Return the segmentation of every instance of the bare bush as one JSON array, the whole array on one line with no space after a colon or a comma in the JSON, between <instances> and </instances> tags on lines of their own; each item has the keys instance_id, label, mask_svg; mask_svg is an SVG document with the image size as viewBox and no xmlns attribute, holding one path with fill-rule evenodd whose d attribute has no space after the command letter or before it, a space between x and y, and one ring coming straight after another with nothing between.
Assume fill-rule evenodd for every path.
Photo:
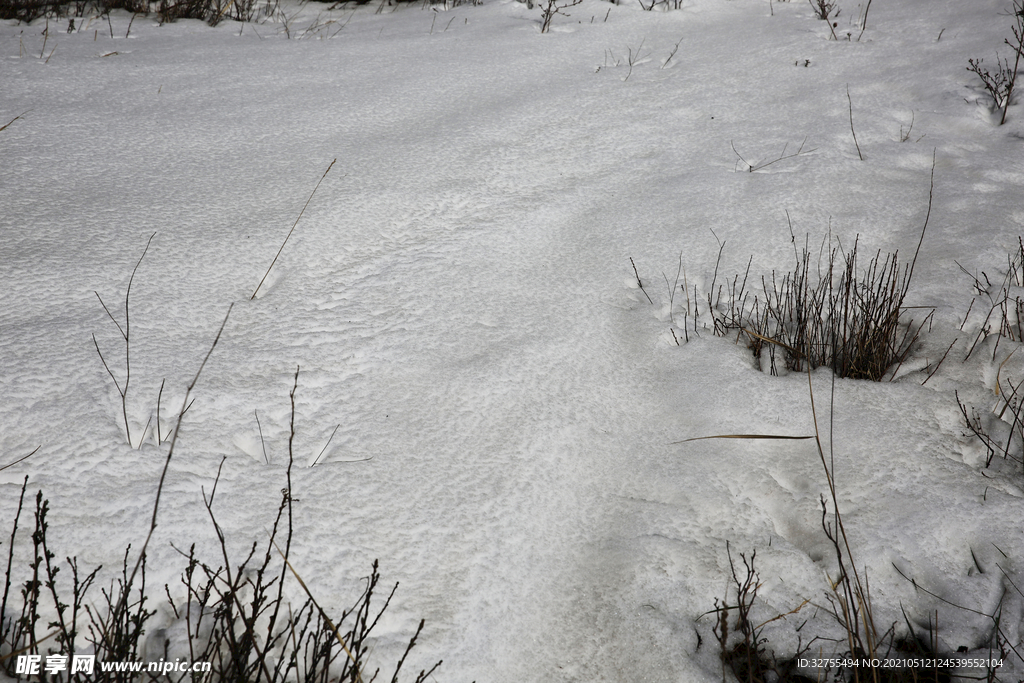
<instances>
[{"instance_id":1,"label":"bare bush","mask_svg":"<svg viewBox=\"0 0 1024 683\"><path fill-rule=\"evenodd\" d=\"M1013 0L1013 15L1015 22L1011 29L1013 39L1004 39L1004 43L1013 50L1013 63L1011 67L1009 58L1001 58L997 56L995 69L991 71L983 65L984 59L969 59L967 70L976 74L982 82L984 88L991 99L992 112L1001 111L1000 126L1005 122L1009 106L1013 100L1015 82L1024 48L1024 0Z\"/></svg>"},{"instance_id":2,"label":"bare bush","mask_svg":"<svg viewBox=\"0 0 1024 683\"><path fill-rule=\"evenodd\" d=\"M551 23L555 16L560 14L566 17L572 16L562 10L581 4L582 0L550 0L544 0L540 6L542 11L542 18L541 33L548 33Z\"/></svg>"}]
</instances>

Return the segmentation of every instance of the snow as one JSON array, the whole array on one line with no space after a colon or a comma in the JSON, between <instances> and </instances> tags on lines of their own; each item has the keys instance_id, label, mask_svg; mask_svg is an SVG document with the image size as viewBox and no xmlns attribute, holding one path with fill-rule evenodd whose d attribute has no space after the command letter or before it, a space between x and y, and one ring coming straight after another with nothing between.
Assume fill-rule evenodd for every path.
<instances>
[{"instance_id":1,"label":"snow","mask_svg":"<svg viewBox=\"0 0 1024 683\"><path fill-rule=\"evenodd\" d=\"M38 454L0 474L0 520L12 520L23 476L51 500L51 544L86 566L118 567L126 545L144 540L167 445L127 445L119 397L97 354L92 334L118 378L124 369L121 337L94 294L123 322L124 289L150 235L157 233L132 282L129 414L133 443L154 414L160 381L165 434L231 303L224 334L201 375L170 466L150 555L148 585L176 584L185 563L170 543L217 558L213 528L201 503L225 457L214 510L236 556L265 536L285 485L292 385L297 366L294 563L322 605L349 606L376 557L386 582L400 581L376 654L389 667L421 618L428 623L408 666L417 671L442 658L438 681L717 681L722 675L708 613L729 584L727 541L735 559L756 550L765 618L825 601L836 561L821 527L820 496L828 490L814 441L680 440L716 434L813 434L807 376L761 374L745 346L705 333L677 346L685 299L667 288L681 260L690 290L710 288L722 240L718 279L790 268L794 234L815 246L829 230L848 246L859 233L862 252L914 253L925 219L934 152L934 203L907 304L935 308L934 321L896 382L835 381L822 369L812 374L818 424L832 432L839 503L857 564L867 570L879 624L902 623L901 607L920 625L939 609L939 637L946 650L985 648L989 621L917 591L899 572L946 600L991 614L1002 599L1002 623L1019 647L1024 598L1007 587L1004 572L1022 586L1021 474L967 438L953 391L984 415L996 404L994 379L1013 342L963 358L980 325L970 280L955 264L999 281L1024 225L1024 110L1015 103L1002 127L989 114L966 59L1004 54L1010 23L1003 0L943 4L898 0L874 5L859 41L859 5L842 3L836 42L805 2L691 0L668 12L587 0L541 35L538 10L510 0L490 0L476 7L286 5L290 40L279 17L254 25L159 22L118 12L66 34L64 20L30 24L0 23L0 124L24 115L0 134L0 465L40 447ZM315 184L336 157L258 296L249 299ZM825 609L807 609L805 633L835 634ZM792 618L771 628L781 651L796 646ZM937 374L921 385L952 340L959 339ZM1023 355L999 375L1022 377ZM850 134L849 102L864 162Z\"/></svg>"}]
</instances>

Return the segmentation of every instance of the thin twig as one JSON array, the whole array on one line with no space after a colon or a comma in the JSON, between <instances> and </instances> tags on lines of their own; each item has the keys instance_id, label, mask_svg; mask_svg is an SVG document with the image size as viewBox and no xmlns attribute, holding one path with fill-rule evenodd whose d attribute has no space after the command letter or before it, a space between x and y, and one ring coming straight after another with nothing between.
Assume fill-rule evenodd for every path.
<instances>
[{"instance_id":1,"label":"thin twig","mask_svg":"<svg viewBox=\"0 0 1024 683\"><path fill-rule=\"evenodd\" d=\"M640 53L646 38L643 38L635 54L632 50L632 48L627 45L628 55L628 63L629 69L627 74L623 81L627 81L632 72L633 67L640 58Z\"/></svg>"},{"instance_id":2,"label":"thin twig","mask_svg":"<svg viewBox=\"0 0 1024 683\"><path fill-rule=\"evenodd\" d=\"M23 118L30 110L26 110L26 111L19 115L15 117L6 124L0 127L0 131L4 130L14 123L16 121Z\"/></svg>"},{"instance_id":3,"label":"thin twig","mask_svg":"<svg viewBox=\"0 0 1024 683\"><path fill-rule=\"evenodd\" d=\"M94 291L102 307L119 331L125 342L125 377L123 386L118 383L100 350L94 334L92 336L97 352L105 368L113 381L122 401L122 414L124 421L128 443L133 447L130 426L127 414L127 394L129 387L131 375L130 354L130 294L135 275L149 249L152 241L157 233L155 231L148 240L143 252L132 271L126 290L124 304L125 322L123 328L114 317L99 295L98 291Z\"/></svg>"},{"instance_id":4,"label":"thin twig","mask_svg":"<svg viewBox=\"0 0 1024 683\"><path fill-rule=\"evenodd\" d=\"M667 58L663 63L661 67L662 69L666 68L669 63L673 58L677 51L682 41L682 37L675 45Z\"/></svg>"},{"instance_id":5,"label":"thin twig","mask_svg":"<svg viewBox=\"0 0 1024 683\"><path fill-rule=\"evenodd\" d=\"M937 371L942 364L949 352L958 340L957 337L950 345L939 361L931 372L922 383L922 387Z\"/></svg>"},{"instance_id":6,"label":"thin twig","mask_svg":"<svg viewBox=\"0 0 1024 683\"><path fill-rule=\"evenodd\" d=\"M323 180L336 162L336 157L328 167L321 178L315 186L313 191L307 201L304 205L300 213L270 265L268 269L250 298L250 300L253 300L263 284L284 248L307 207Z\"/></svg>"},{"instance_id":7,"label":"thin twig","mask_svg":"<svg viewBox=\"0 0 1024 683\"><path fill-rule=\"evenodd\" d=\"M674 445L698 440L717 439L770 439L793 440L799 440L814 439L815 436L768 435L760 434L732 434L730 435L715 435L711 436L695 437L675 442L670 442L670 445Z\"/></svg>"},{"instance_id":8,"label":"thin twig","mask_svg":"<svg viewBox=\"0 0 1024 683\"><path fill-rule=\"evenodd\" d=\"M854 128L852 108L852 99L849 91L849 87L848 83L846 89L849 106L849 114L851 130L860 161L864 160L857 140Z\"/></svg>"},{"instance_id":9,"label":"thin twig","mask_svg":"<svg viewBox=\"0 0 1024 683\"><path fill-rule=\"evenodd\" d=\"M933 148L933 159L931 167L929 193L926 217L920 234L919 241L914 254L906 280L906 287L909 287L916 262L927 229L933 202L934 176L936 161L936 154L937 148Z\"/></svg>"},{"instance_id":10,"label":"thin twig","mask_svg":"<svg viewBox=\"0 0 1024 683\"><path fill-rule=\"evenodd\" d=\"M37 446L35 449L28 454L4 466L0 467L0 471L7 469L27 459L36 453L40 450L41 446Z\"/></svg>"},{"instance_id":11,"label":"thin twig","mask_svg":"<svg viewBox=\"0 0 1024 683\"><path fill-rule=\"evenodd\" d=\"M736 149L734 143L730 141L731 147L736 155L747 167L747 172L754 172L762 169L781 161L808 154L815 152L816 148L804 152L803 148L806 142L807 138L805 137L797 151L797 152L787 155L786 150L788 147L788 143L785 144L782 151L778 157L770 161L753 165L746 161L739 153Z\"/></svg>"},{"instance_id":12,"label":"thin twig","mask_svg":"<svg viewBox=\"0 0 1024 683\"><path fill-rule=\"evenodd\" d=\"M340 422L333 430L331 435L322 450L314 461L310 466L311 467L315 466L326 451L331 441L336 433L340 427Z\"/></svg>"},{"instance_id":13,"label":"thin twig","mask_svg":"<svg viewBox=\"0 0 1024 683\"><path fill-rule=\"evenodd\" d=\"M258 416L258 411L254 410L255 419L256 419L262 447L265 459L265 463L269 466L269 458L266 449L265 442L263 434L262 429Z\"/></svg>"},{"instance_id":14,"label":"thin twig","mask_svg":"<svg viewBox=\"0 0 1024 683\"><path fill-rule=\"evenodd\" d=\"M861 20L861 32L858 37L858 43L866 29L868 12L869 12L872 0L868 0Z\"/></svg>"},{"instance_id":15,"label":"thin twig","mask_svg":"<svg viewBox=\"0 0 1024 683\"><path fill-rule=\"evenodd\" d=\"M629 259L632 265L635 275L638 286L648 299L648 300L653 306L653 302L650 297L646 292L638 274L638 271L631 256Z\"/></svg>"},{"instance_id":16,"label":"thin twig","mask_svg":"<svg viewBox=\"0 0 1024 683\"><path fill-rule=\"evenodd\" d=\"M156 412L157 445L161 445L163 441L161 429L160 415L161 411L161 405L162 393L166 380L163 379L158 392L158 396Z\"/></svg>"}]
</instances>

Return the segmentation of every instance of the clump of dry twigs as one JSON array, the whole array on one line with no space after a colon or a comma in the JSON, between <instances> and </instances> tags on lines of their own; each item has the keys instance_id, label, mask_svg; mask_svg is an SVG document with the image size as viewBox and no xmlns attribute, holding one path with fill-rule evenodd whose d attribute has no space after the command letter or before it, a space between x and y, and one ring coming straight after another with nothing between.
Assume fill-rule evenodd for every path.
<instances>
[{"instance_id":1,"label":"clump of dry twigs","mask_svg":"<svg viewBox=\"0 0 1024 683\"><path fill-rule=\"evenodd\" d=\"M195 544L181 554L186 563L179 586L164 586L170 622L161 624L146 584L146 544L134 554L129 544L116 578L95 596L101 566L85 573L73 557L60 564L47 539L49 504L40 491L36 496L27 572L21 571L14 561L29 477L25 477L9 541L0 609L0 670L15 680L47 680L55 683L132 682L145 680L250 682L369 683L381 672L370 668L369 650L374 631L396 592L397 582L382 603L377 603L380 577L376 560L355 603L331 617L303 581L292 561L293 507L291 476L297 372L291 393L292 415L286 486L265 543L254 542L244 559L232 559L227 549L227 536L213 509L219 473L210 492L203 491L203 502L219 544L221 558L208 562L197 557ZM394 667L390 680L395 683L425 625L422 620ZM95 657L92 671L74 671L68 665L76 654ZM442 663L438 662L411 679L423 683ZM296 590L284 588L291 576L305 597L295 602ZM63 658L63 666L39 675L54 658ZM177 666L182 661L202 667L191 671ZM35 658L35 671L24 666L27 656ZM124 664L141 663L141 670L132 670Z\"/></svg>"},{"instance_id":2,"label":"clump of dry twigs","mask_svg":"<svg viewBox=\"0 0 1024 683\"><path fill-rule=\"evenodd\" d=\"M979 412L977 408L969 405L956 394L956 399L966 428L987 450L985 466L990 467L997 454L1003 460L1014 464L1019 471L1024 472L1024 378L1008 367L1024 340L1024 241L1019 237L1017 248L1008 254L1003 277L994 283L985 271L973 275L960 264L960 270L971 278L975 294L965 316L961 329L970 321L978 330L963 360L968 361L972 356L984 352L988 361L996 365L994 393L997 399L991 409ZM973 319L971 314L979 300L982 304Z\"/></svg>"},{"instance_id":3,"label":"clump of dry twigs","mask_svg":"<svg viewBox=\"0 0 1024 683\"><path fill-rule=\"evenodd\" d=\"M1013 0L1012 13L1014 24L1011 28L1013 39L1004 39L1004 43L1011 48L1013 55L1012 67L1009 58L997 58L994 70L985 67L983 59L969 59L967 69L977 75L991 100L991 108L993 112L1001 112L999 125L1005 123L1008 109L1014 98L1015 83L1024 49L1024 0Z\"/></svg>"},{"instance_id":4,"label":"clump of dry twigs","mask_svg":"<svg viewBox=\"0 0 1024 683\"><path fill-rule=\"evenodd\" d=\"M750 281L750 261L744 273L719 283L719 268L726 243L719 240L719 252L710 286L702 292L688 282L681 257L675 283L663 275L669 292L668 315L676 344L709 329L719 336L745 338L761 369L773 373L829 366L838 377L879 381L895 377L926 325L931 324L931 311L916 323L907 313L911 309L905 305L918 255L925 236L932 207L935 163L933 158L927 213L913 257L904 264L895 253L882 253L879 249L862 268L859 235L848 250L829 232L815 255L807 243L798 253L791 223L790 232L794 247L795 265L791 270L762 277L760 292L754 291ZM675 309L677 297L686 303L680 326ZM634 263L633 270L640 288L653 304Z\"/></svg>"},{"instance_id":5,"label":"clump of dry twigs","mask_svg":"<svg viewBox=\"0 0 1024 683\"><path fill-rule=\"evenodd\" d=\"M802 371L806 368L829 367L840 377L880 381L905 360L929 317L916 324L906 319L904 301L909 288L913 263L901 267L897 254L876 253L863 270L859 266L859 242L858 238L848 252L839 244L823 245L812 268L813 255L805 245L792 271L762 278L762 294L753 296L745 289L746 279L729 293L729 306L722 306L720 289L714 302L709 300L709 309L715 313L715 331L722 336L735 332L745 336L761 368L777 374L781 367L794 371Z\"/></svg>"}]
</instances>

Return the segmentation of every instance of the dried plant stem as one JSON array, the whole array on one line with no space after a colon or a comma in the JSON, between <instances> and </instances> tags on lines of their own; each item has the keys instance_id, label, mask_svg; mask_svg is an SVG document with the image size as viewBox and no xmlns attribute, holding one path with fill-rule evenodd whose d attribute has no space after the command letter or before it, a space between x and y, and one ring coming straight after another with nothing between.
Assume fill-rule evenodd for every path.
<instances>
[{"instance_id":1,"label":"dried plant stem","mask_svg":"<svg viewBox=\"0 0 1024 683\"><path fill-rule=\"evenodd\" d=\"M849 89L849 85L847 84L846 90L849 106L849 114L851 131L860 160L863 161L864 159L863 155L859 146L854 128L852 106L852 100Z\"/></svg>"},{"instance_id":2,"label":"dried plant stem","mask_svg":"<svg viewBox=\"0 0 1024 683\"><path fill-rule=\"evenodd\" d=\"M680 45L682 41L682 37L674 46L672 50L669 55L663 63L661 67L662 69L666 68L669 63L673 58L677 52Z\"/></svg>"},{"instance_id":3,"label":"dried plant stem","mask_svg":"<svg viewBox=\"0 0 1024 683\"><path fill-rule=\"evenodd\" d=\"M861 22L861 33L858 38L858 42L866 29L867 23L867 19L871 4L872 0L868 0L865 7L862 17Z\"/></svg>"},{"instance_id":4,"label":"dried plant stem","mask_svg":"<svg viewBox=\"0 0 1024 683\"><path fill-rule=\"evenodd\" d=\"M23 118L30 110L27 111L17 116L16 116L7 123L0 127L0 131L4 130L14 123L16 121Z\"/></svg>"},{"instance_id":5,"label":"dried plant stem","mask_svg":"<svg viewBox=\"0 0 1024 683\"><path fill-rule=\"evenodd\" d=\"M632 257L630 257L630 261L633 268L636 280L639 287L648 299L648 300L653 306L653 301L650 297L646 292L643 285Z\"/></svg>"},{"instance_id":6,"label":"dried plant stem","mask_svg":"<svg viewBox=\"0 0 1024 683\"><path fill-rule=\"evenodd\" d=\"M717 439L768 439L791 440L804 440L817 438L813 436L767 435L761 434L732 434L728 435L716 435L690 438L675 442L671 442L671 445L679 444L698 440Z\"/></svg>"},{"instance_id":7,"label":"dried plant stem","mask_svg":"<svg viewBox=\"0 0 1024 683\"><path fill-rule=\"evenodd\" d=\"M0 467L0 471L10 468L27 459L36 453L40 450L41 446L38 446L26 455L6 465Z\"/></svg>"},{"instance_id":8,"label":"dried plant stem","mask_svg":"<svg viewBox=\"0 0 1024 683\"><path fill-rule=\"evenodd\" d=\"M807 139L805 137L797 151L787 155L788 143L786 143L778 156L770 161L755 162L753 165L740 155L732 141L730 143L731 146L738 159L747 167L747 172L753 172L758 171L779 162L804 155L813 153L817 148L804 151L804 147Z\"/></svg>"},{"instance_id":9,"label":"dried plant stem","mask_svg":"<svg viewBox=\"0 0 1024 683\"><path fill-rule=\"evenodd\" d=\"M250 300L254 299L273 267L295 229L304 212L323 180L336 162L336 157L328 167L314 188L311 194L304 205L300 213L270 265L268 269L251 296Z\"/></svg>"},{"instance_id":10,"label":"dried plant stem","mask_svg":"<svg viewBox=\"0 0 1024 683\"><path fill-rule=\"evenodd\" d=\"M934 368L922 383L922 386L928 382L931 378L938 370L941 366L946 357L955 344L960 338L956 338L949 346Z\"/></svg>"},{"instance_id":11,"label":"dried plant stem","mask_svg":"<svg viewBox=\"0 0 1024 683\"><path fill-rule=\"evenodd\" d=\"M331 441L336 433L340 427L340 422L333 430L331 435L328 439L325 445L314 461L309 467L315 466L326 451Z\"/></svg>"},{"instance_id":12,"label":"dried plant stem","mask_svg":"<svg viewBox=\"0 0 1024 683\"><path fill-rule=\"evenodd\" d=\"M136 273L144 258L156 233L154 232L150 237L143 252L132 271L125 294L124 303L124 312L125 322L123 328L114 317L102 299L98 292L94 291L102 307L116 327L124 340L125 348L125 375L123 384L119 383L106 361L99 347L94 333L92 336L93 342L102 363L112 380L121 398L123 418L128 442L130 446L134 446L127 414L127 397L131 376L131 338L130 311L129 306L131 289Z\"/></svg>"},{"instance_id":13,"label":"dried plant stem","mask_svg":"<svg viewBox=\"0 0 1024 683\"><path fill-rule=\"evenodd\" d=\"M269 465L269 457L267 453L266 446L263 434L262 429L258 416L258 412L254 410L254 413L257 424L260 437L261 441L261 444L265 460L265 464Z\"/></svg>"},{"instance_id":14,"label":"dried plant stem","mask_svg":"<svg viewBox=\"0 0 1024 683\"><path fill-rule=\"evenodd\" d=\"M933 148L933 157L930 174L930 180L928 200L926 215L917 246L912 260L907 278L907 286L908 286L913 273L916 262L928 225L933 202L934 178L937 148Z\"/></svg>"}]
</instances>

